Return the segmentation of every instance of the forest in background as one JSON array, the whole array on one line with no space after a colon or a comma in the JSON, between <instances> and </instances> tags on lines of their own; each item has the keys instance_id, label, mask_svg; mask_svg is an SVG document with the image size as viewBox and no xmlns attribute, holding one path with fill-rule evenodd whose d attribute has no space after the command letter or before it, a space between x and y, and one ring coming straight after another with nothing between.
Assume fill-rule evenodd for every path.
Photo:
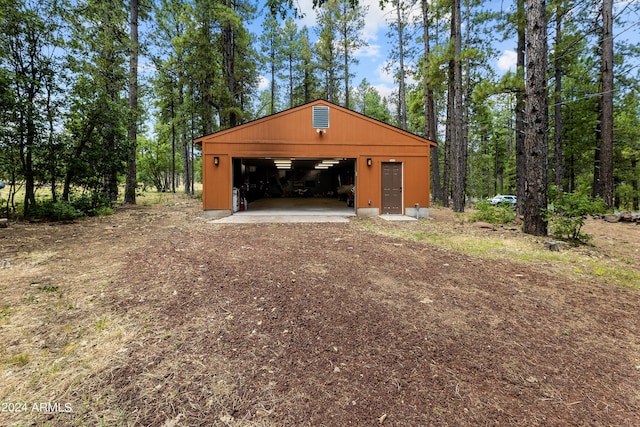
<instances>
[{"instance_id":1,"label":"forest in background","mask_svg":"<svg viewBox=\"0 0 640 427\"><path fill-rule=\"evenodd\" d=\"M393 47L389 63L398 88L390 97L382 97L370 83L356 75L357 53L367 42L360 36L364 25L366 2L351 0L314 0L314 10L297 11L292 0L269 0L265 5L243 0L138 0L107 2L96 0L0 0L0 180L8 183L1 200L6 216L33 216L43 202L36 197L36 188L46 187L50 195L46 203L73 203L90 211L120 199L134 204L138 185L192 194L200 171L199 154L193 138L322 98L439 142L432 154L432 200L461 212L468 202L501 193L517 194L527 233L547 234L543 211L550 199L564 192L600 197L608 207L638 210L638 180L640 172L639 46L613 34L617 28L638 32L638 2L550 0L505 1L501 12L491 11L479 0L382 1L389 11L388 38ZM517 40L517 70L498 76L490 65L498 55L494 45L503 39ZM299 12L316 15L316 26L300 28L293 17ZM249 29L260 15L263 19L258 35ZM269 82L267 89L259 90L261 76Z\"/></svg>"}]
</instances>

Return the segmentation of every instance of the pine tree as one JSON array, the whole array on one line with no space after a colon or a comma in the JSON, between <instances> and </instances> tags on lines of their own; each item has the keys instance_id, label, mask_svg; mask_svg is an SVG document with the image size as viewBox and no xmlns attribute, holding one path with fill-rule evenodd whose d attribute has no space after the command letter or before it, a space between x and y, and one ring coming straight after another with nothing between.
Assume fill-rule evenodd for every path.
<instances>
[{"instance_id":1,"label":"pine tree","mask_svg":"<svg viewBox=\"0 0 640 427\"><path fill-rule=\"evenodd\" d=\"M284 54L282 34L282 30L276 17L272 15L268 15L263 22L262 27L262 34L260 37L260 41L262 52L262 58L265 68L269 74L270 82L270 91L269 96L270 98L269 107L266 114L273 114L277 111L276 107L278 96L277 90L278 86L276 81L283 66Z\"/></svg>"},{"instance_id":2,"label":"pine tree","mask_svg":"<svg viewBox=\"0 0 640 427\"><path fill-rule=\"evenodd\" d=\"M355 76L351 70L351 65L357 64L358 60L354 55L357 50L367 45L366 41L361 38L361 32L365 24L364 18L368 10L368 6L353 5L350 0L339 0L337 4L336 13L335 17L339 36L339 57L341 55L344 79L344 106L349 109L350 107L350 94L351 88L350 83L350 79Z\"/></svg>"},{"instance_id":3,"label":"pine tree","mask_svg":"<svg viewBox=\"0 0 640 427\"><path fill-rule=\"evenodd\" d=\"M316 55L318 59L317 64L318 68L323 75L324 82L323 97L330 102L338 103L338 83L340 76L341 66L339 60L339 56L336 45L337 35L338 30L336 21L337 7L337 0L330 0L317 12L316 21L318 28L318 39L315 49Z\"/></svg>"},{"instance_id":4,"label":"pine tree","mask_svg":"<svg viewBox=\"0 0 640 427\"><path fill-rule=\"evenodd\" d=\"M129 0L130 34L130 45L129 54L130 58L129 67L129 107L131 111L131 116L128 126L128 140L129 146L128 151L126 180L125 185L124 204L136 204L137 174L136 166L137 148L138 108L138 58L140 49L139 44L138 30L139 4L139 0Z\"/></svg>"},{"instance_id":5,"label":"pine tree","mask_svg":"<svg viewBox=\"0 0 640 427\"><path fill-rule=\"evenodd\" d=\"M613 173L613 112L614 78L613 70L614 64L613 19L613 0L603 0L602 4L601 65L601 88L600 106L601 120L600 124L599 187L602 198L608 207L613 207L614 182Z\"/></svg>"},{"instance_id":6,"label":"pine tree","mask_svg":"<svg viewBox=\"0 0 640 427\"><path fill-rule=\"evenodd\" d=\"M10 105L13 110L3 112L8 134L6 155L19 166L11 169L13 188L18 178L24 179L24 189L23 212L28 218L36 204L35 191L37 178L42 178L36 164L43 161L46 151L43 141L52 140L53 126L51 120L57 115L50 101L56 86L55 77L55 65L47 52L55 49L54 39L55 23L46 17L46 12L41 16L39 12L45 12L49 5L30 4L22 1L0 3L0 59L7 92L3 92L4 103Z\"/></svg>"},{"instance_id":7,"label":"pine tree","mask_svg":"<svg viewBox=\"0 0 640 427\"><path fill-rule=\"evenodd\" d=\"M547 207L548 197L548 180L547 176L548 158L548 115L547 80L546 75L548 58L547 53L547 17L545 0L528 0L527 5L526 77L526 113L525 142L524 146L526 161L524 212L524 218L523 231L528 234L547 236L547 223L544 218L543 211Z\"/></svg>"}]
</instances>

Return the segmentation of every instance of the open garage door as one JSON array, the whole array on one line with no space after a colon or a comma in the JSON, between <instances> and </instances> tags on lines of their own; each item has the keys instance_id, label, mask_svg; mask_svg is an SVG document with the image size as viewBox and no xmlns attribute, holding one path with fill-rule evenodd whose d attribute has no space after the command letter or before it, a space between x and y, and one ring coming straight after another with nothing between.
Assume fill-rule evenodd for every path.
<instances>
[{"instance_id":1,"label":"open garage door","mask_svg":"<svg viewBox=\"0 0 640 427\"><path fill-rule=\"evenodd\" d=\"M355 213L355 159L333 158L293 158L233 158L233 174L234 212L257 209L316 210L328 207L341 208Z\"/></svg>"}]
</instances>

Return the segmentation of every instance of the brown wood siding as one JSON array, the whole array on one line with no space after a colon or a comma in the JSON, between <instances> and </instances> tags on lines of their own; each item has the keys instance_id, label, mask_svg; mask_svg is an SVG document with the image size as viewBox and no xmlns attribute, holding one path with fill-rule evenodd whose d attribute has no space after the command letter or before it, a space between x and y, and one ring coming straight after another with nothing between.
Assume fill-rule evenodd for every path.
<instances>
[{"instance_id":1,"label":"brown wood siding","mask_svg":"<svg viewBox=\"0 0 640 427\"><path fill-rule=\"evenodd\" d=\"M400 161L404 166L404 201L407 207L413 207L417 202L423 207L429 207L429 165L430 147L435 144L420 137L323 101L317 101L236 127L196 139L196 143L201 144L203 152L203 206L205 210L220 210L231 209L232 158L347 158L356 160L356 208L381 208L381 162ZM312 105L328 105L330 109L330 127L322 135L312 128ZM219 166L214 166L213 159L216 155L220 160ZM372 158L372 166L367 166L366 158Z\"/></svg>"}]
</instances>

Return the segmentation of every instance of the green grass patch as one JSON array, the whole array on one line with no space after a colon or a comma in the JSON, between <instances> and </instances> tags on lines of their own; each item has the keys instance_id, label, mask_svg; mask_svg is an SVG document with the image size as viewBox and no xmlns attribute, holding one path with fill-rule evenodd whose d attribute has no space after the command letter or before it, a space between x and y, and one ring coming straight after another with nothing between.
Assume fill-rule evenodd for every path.
<instances>
[{"instance_id":1,"label":"green grass patch","mask_svg":"<svg viewBox=\"0 0 640 427\"><path fill-rule=\"evenodd\" d=\"M29 355L26 353L22 353L20 354L14 355L6 359L5 363L9 365L22 366L24 366L29 363Z\"/></svg>"},{"instance_id":2,"label":"green grass patch","mask_svg":"<svg viewBox=\"0 0 640 427\"><path fill-rule=\"evenodd\" d=\"M588 260L586 265L590 268L585 273L596 277L609 283L615 283L628 288L640 290L640 272L639 272L628 267L617 264L604 264L600 261L592 260Z\"/></svg>"},{"instance_id":3,"label":"green grass patch","mask_svg":"<svg viewBox=\"0 0 640 427\"><path fill-rule=\"evenodd\" d=\"M640 289L640 272L634 269L634 263L629 263L627 259L611 259L609 263L604 263L599 259L594 259L576 252L572 248L566 251L557 252L549 251L539 242L535 243L530 239L525 238L521 235L514 234L512 238L498 235L494 237L488 235L476 236L470 233L454 232L443 229L430 228L429 223L422 222L413 227L397 227L393 225L367 220L359 223L360 227L372 233L400 239L425 243L459 252L474 257L490 260L508 260L519 263L535 265L552 264L559 267L566 272L567 276L575 280L591 279L600 282L636 289Z\"/></svg>"},{"instance_id":4,"label":"green grass patch","mask_svg":"<svg viewBox=\"0 0 640 427\"><path fill-rule=\"evenodd\" d=\"M106 216L115 214L115 210L111 207L107 206L102 206L95 209L95 215L100 216Z\"/></svg>"},{"instance_id":5,"label":"green grass patch","mask_svg":"<svg viewBox=\"0 0 640 427\"><path fill-rule=\"evenodd\" d=\"M109 316L105 314L95 321L95 327L97 332L101 332L105 330L110 323L110 321Z\"/></svg>"}]
</instances>

